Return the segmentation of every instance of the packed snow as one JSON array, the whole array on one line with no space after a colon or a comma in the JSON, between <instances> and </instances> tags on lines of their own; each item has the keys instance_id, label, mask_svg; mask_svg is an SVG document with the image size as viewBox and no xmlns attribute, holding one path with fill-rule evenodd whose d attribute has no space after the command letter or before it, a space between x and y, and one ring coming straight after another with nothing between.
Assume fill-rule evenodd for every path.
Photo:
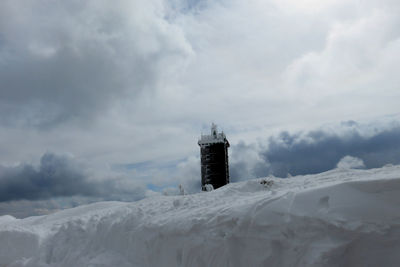
<instances>
[{"instance_id":1,"label":"packed snow","mask_svg":"<svg viewBox=\"0 0 400 267\"><path fill-rule=\"evenodd\" d=\"M400 266L400 166L388 166L378 169L365 170L340 168L316 175L299 176L283 179L271 177L230 184L214 191L182 196L156 196L133 203L103 202L60 211L50 215L20 219L9 216L0 216L0 266L187 266Z\"/></svg>"}]
</instances>

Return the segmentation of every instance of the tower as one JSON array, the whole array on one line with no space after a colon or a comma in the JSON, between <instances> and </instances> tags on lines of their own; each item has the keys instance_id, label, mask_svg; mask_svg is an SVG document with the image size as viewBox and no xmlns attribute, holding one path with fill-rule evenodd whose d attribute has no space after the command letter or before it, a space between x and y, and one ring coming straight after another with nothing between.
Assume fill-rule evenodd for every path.
<instances>
[{"instance_id":1,"label":"tower","mask_svg":"<svg viewBox=\"0 0 400 267\"><path fill-rule=\"evenodd\" d=\"M224 133L223 132L219 133L217 131L217 126L213 123L211 127L211 135L202 135L198 143L200 147L201 159L201 178L202 190L206 192L206 184L211 184L215 190L216 189L229 183L229 174L228 155L228 151L229 143Z\"/></svg>"}]
</instances>

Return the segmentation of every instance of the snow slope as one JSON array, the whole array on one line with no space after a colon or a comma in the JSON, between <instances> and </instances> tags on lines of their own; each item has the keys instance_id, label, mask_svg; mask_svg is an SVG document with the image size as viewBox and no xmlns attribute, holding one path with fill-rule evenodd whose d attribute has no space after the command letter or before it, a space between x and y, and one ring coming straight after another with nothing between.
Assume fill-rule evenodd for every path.
<instances>
[{"instance_id":1,"label":"snow slope","mask_svg":"<svg viewBox=\"0 0 400 267\"><path fill-rule=\"evenodd\" d=\"M337 169L317 175L299 176L287 179L265 178L274 181L272 185L260 184L261 179L232 184L211 192L182 196L162 196L149 198L135 203L107 202L97 203L66 210L45 216L16 219L10 216L0 216L0 266L236 266L400 266L400 166L389 166L380 169L364 170L353 170Z\"/></svg>"}]
</instances>

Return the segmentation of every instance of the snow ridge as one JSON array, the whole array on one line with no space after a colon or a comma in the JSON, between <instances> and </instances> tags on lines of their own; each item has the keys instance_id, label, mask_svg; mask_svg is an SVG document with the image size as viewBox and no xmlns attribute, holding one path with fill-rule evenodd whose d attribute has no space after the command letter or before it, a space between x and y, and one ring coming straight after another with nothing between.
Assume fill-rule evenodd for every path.
<instances>
[{"instance_id":1,"label":"snow ridge","mask_svg":"<svg viewBox=\"0 0 400 267\"><path fill-rule=\"evenodd\" d=\"M18 219L8 216L0 216L0 266L398 266L400 259L400 166L390 166L379 169L361 170L336 169L325 173L281 179L270 177L231 184L211 192L180 196L159 196L132 203L112 202L102 202L61 211L50 215Z\"/></svg>"}]
</instances>

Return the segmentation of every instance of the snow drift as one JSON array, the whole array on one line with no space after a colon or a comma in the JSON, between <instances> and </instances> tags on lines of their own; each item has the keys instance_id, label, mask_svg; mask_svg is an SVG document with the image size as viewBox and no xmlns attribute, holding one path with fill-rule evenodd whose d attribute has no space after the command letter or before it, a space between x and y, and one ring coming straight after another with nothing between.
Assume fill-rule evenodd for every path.
<instances>
[{"instance_id":1,"label":"snow drift","mask_svg":"<svg viewBox=\"0 0 400 267\"><path fill-rule=\"evenodd\" d=\"M353 170L337 169L320 174L281 179L271 177L232 184L211 192L180 196L162 196L149 198L135 203L107 202L97 203L66 210L45 216L16 219L10 216L0 216L0 266L292 266L398 266L400 259L400 166L389 166L380 169L364 170Z\"/></svg>"}]
</instances>

